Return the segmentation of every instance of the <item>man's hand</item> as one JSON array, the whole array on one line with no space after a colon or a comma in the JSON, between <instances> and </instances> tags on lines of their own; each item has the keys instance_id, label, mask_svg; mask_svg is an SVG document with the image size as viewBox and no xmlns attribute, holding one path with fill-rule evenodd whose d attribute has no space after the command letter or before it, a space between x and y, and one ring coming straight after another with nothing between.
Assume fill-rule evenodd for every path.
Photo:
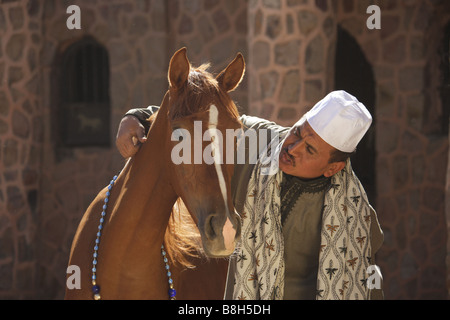
<instances>
[{"instance_id":1,"label":"man's hand","mask_svg":"<svg viewBox=\"0 0 450 320\"><path fill-rule=\"evenodd\" d=\"M128 158L134 156L139 149L140 145L146 141L145 130L143 126L136 117L128 115L121 120L116 138L116 145L119 151L124 158Z\"/></svg>"}]
</instances>

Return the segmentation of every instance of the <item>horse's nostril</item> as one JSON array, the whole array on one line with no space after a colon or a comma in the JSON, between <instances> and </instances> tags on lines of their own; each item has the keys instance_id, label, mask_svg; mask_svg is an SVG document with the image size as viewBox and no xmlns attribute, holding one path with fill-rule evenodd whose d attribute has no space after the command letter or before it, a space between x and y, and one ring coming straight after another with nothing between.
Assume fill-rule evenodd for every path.
<instances>
[{"instance_id":1,"label":"horse's nostril","mask_svg":"<svg viewBox=\"0 0 450 320\"><path fill-rule=\"evenodd\" d=\"M205 225L205 232L208 239L211 240L215 238L217 234L216 234L214 226L214 220L215 216L214 214L210 214L207 218Z\"/></svg>"}]
</instances>

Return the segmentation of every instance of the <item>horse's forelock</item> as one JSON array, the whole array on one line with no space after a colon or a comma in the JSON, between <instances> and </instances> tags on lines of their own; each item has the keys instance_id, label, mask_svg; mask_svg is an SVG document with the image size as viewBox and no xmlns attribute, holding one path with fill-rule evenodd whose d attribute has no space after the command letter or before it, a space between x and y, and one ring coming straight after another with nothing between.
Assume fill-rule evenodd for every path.
<instances>
[{"instance_id":1,"label":"horse's forelock","mask_svg":"<svg viewBox=\"0 0 450 320\"><path fill-rule=\"evenodd\" d=\"M177 98L173 103L170 112L170 116L172 120L181 118L200 112L205 112L213 101L219 99L233 118L239 118L239 114L235 105L228 96L221 92L218 82L214 76L208 71L210 64L208 63L195 68L191 67L188 79L184 86L176 91Z\"/></svg>"}]
</instances>

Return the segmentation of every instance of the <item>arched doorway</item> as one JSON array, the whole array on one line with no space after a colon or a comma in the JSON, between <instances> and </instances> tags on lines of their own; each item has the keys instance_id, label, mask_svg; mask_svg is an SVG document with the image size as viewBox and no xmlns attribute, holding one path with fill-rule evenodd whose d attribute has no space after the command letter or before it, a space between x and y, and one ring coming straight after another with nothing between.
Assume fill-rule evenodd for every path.
<instances>
[{"instance_id":1,"label":"arched doorway","mask_svg":"<svg viewBox=\"0 0 450 320\"><path fill-rule=\"evenodd\" d=\"M376 95L375 90L375 81L373 72L371 66L355 39L345 30L342 27L338 26L335 66L335 90L345 90L359 99L367 108L372 115L374 121L368 132L359 144L357 152L352 158L352 165L355 172L361 181L367 193L370 202L374 204L376 200L376 179L375 170L376 162L375 139L375 129L376 125L375 112Z\"/></svg>"}]
</instances>

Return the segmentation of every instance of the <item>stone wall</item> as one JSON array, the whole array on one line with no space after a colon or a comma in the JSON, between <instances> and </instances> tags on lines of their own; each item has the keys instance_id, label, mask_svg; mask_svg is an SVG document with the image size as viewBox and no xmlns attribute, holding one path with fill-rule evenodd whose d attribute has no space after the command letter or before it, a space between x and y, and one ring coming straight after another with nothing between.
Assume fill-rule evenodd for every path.
<instances>
[{"instance_id":1,"label":"stone wall","mask_svg":"<svg viewBox=\"0 0 450 320\"><path fill-rule=\"evenodd\" d=\"M448 134L437 124L444 113L440 98L441 76L439 50L443 40L443 31L450 18L449 2L440 1L382 1L254 0L249 4L249 53L251 68L249 81L250 101L250 113L273 119L281 124L291 125L319 99L333 88L334 60L337 24L353 36L366 56L374 71L377 95L375 109L376 151L377 197L371 200L377 211L385 236L385 242L377 258L384 274L385 294L387 299L441 299L447 297L446 273L447 229L444 198L446 181L445 174L448 161ZM370 4L380 5L382 22L381 30L370 30L365 26L369 15L365 12Z\"/></svg>"},{"instance_id":2,"label":"stone wall","mask_svg":"<svg viewBox=\"0 0 450 320\"><path fill-rule=\"evenodd\" d=\"M449 1L345 0L125 0L98 1L18 0L1 2L0 11L0 298L30 298L49 299L62 298L65 286L65 272L72 238L82 214L99 190L120 170L124 163L114 146L115 133L122 115L130 108L160 103L167 86L167 68L171 55L182 46L188 47L188 55L194 66L210 61L214 72L220 72L240 50L247 60L247 74L241 86L233 95L243 112L273 120L284 125L291 125L318 100L334 87L334 61L338 24L354 37L372 66L375 75L377 96L375 105L377 198L372 200L385 233L385 243L376 259L383 271L386 299L446 298L450 282L449 242L450 216L450 170L448 132L436 125L444 107L439 96L440 77L439 52L444 26L450 22L450 5ZM91 35L108 50L110 60L111 148L61 148L56 144L55 111L59 108L53 75L56 61L66 47L85 36ZM366 29L367 7L371 4L378 4L382 11L382 30ZM67 30L68 4L76 4L81 8L82 30Z\"/></svg>"},{"instance_id":3,"label":"stone wall","mask_svg":"<svg viewBox=\"0 0 450 320\"><path fill-rule=\"evenodd\" d=\"M170 54L182 47L188 47L188 56L192 64L196 66L206 63L211 63L211 71L216 74L223 70L234 58L239 51L248 61L247 36L247 14L248 0L192 0L186 1L168 0L168 14L169 50ZM248 108L247 77L245 77L236 91L231 94L232 98L236 101L241 112L247 112Z\"/></svg>"},{"instance_id":4,"label":"stone wall","mask_svg":"<svg viewBox=\"0 0 450 320\"><path fill-rule=\"evenodd\" d=\"M336 36L336 25L332 7L328 1L287 1L283 0L276 1L263 0L259 1L250 1L249 10L249 54L250 64L249 69L250 113L273 120L282 125L291 125L307 111L332 88L333 65Z\"/></svg>"},{"instance_id":5,"label":"stone wall","mask_svg":"<svg viewBox=\"0 0 450 320\"><path fill-rule=\"evenodd\" d=\"M39 204L40 172L42 165L41 152L43 145L43 130L42 93L39 63L42 46L42 23L40 5L36 3L28 4L24 1L1 4L0 9L0 298L30 298L34 296L37 259L36 237L40 216Z\"/></svg>"},{"instance_id":6,"label":"stone wall","mask_svg":"<svg viewBox=\"0 0 450 320\"><path fill-rule=\"evenodd\" d=\"M448 290L448 298L450 298L450 249L449 251L450 245L450 237L448 236L450 233L450 149L449 151L448 160L449 158L448 164L446 182L447 180L446 187L446 197L445 204L446 210L447 232L447 254L446 259L447 273L446 282ZM450 133L449 135L449 142L450 140Z\"/></svg>"},{"instance_id":7,"label":"stone wall","mask_svg":"<svg viewBox=\"0 0 450 320\"><path fill-rule=\"evenodd\" d=\"M126 111L133 107L146 106L151 103L159 104L167 87L167 51L168 41L165 21L166 9L164 1L121 1L95 2L86 0L76 2L81 11L81 30L70 30L65 26L68 16L65 12L68 4L60 1L46 1L42 8L44 32L42 36L44 44L41 59L42 84L45 89L43 107L44 121L48 124L45 128L42 155L43 166L41 172L39 233L36 240L39 250L37 271L38 275L36 287L37 297L47 299L62 298L65 286L64 272L66 268L72 239L81 217L93 198L122 167L124 162L115 148L115 134L121 118ZM58 119L54 116L57 109L61 107L58 103L58 92L53 91L55 87L54 70L56 62L65 48L86 35L90 35L106 48L109 54L110 72L111 130L110 134L111 148L64 148L57 145L54 128Z\"/></svg>"},{"instance_id":8,"label":"stone wall","mask_svg":"<svg viewBox=\"0 0 450 320\"><path fill-rule=\"evenodd\" d=\"M378 31L359 27L367 18L366 9L369 1L345 1L337 8L338 22L355 37L372 65L375 73L377 97L376 109L376 143L377 197L375 203L385 235L385 243L377 257L385 278L385 293L387 299L445 299L447 295L445 257L448 250L446 243L447 235L444 194L446 180L444 174L448 159L448 137L443 128L435 125L444 112L440 99L441 73L439 62L444 29L450 18L449 2L434 3L430 1L378 1L382 12L382 28Z\"/></svg>"},{"instance_id":9,"label":"stone wall","mask_svg":"<svg viewBox=\"0 0 450 320\"><path fill-rule=\"evenodd\" d=\"M246 1L215 1L115 0L104 2L85 0L72 1L81 8L81 30L69 30L66 26L68 2L51 0L41 1L22 1L3 3L0 8L0 161L2 168L0 178L0 298L36 298L45 299L62 298L65 286L65 272L72 238L84 211L97 193L125 163L114 147L115 134L121 117L128 109L160 103L167 88L167 70L170 57L180 47L187 46L189 58L194 65L212 62L212 71L219 73L240 50L246 56ZM62 148L57 145L55 112L61 107L58 103L54 72L58 58L67 47L86 35L90 35L108 50L110 62L111 148ZM241 111L247 110L245 82L234 94L240 101Z\"/></svg>"}]
</instances>

